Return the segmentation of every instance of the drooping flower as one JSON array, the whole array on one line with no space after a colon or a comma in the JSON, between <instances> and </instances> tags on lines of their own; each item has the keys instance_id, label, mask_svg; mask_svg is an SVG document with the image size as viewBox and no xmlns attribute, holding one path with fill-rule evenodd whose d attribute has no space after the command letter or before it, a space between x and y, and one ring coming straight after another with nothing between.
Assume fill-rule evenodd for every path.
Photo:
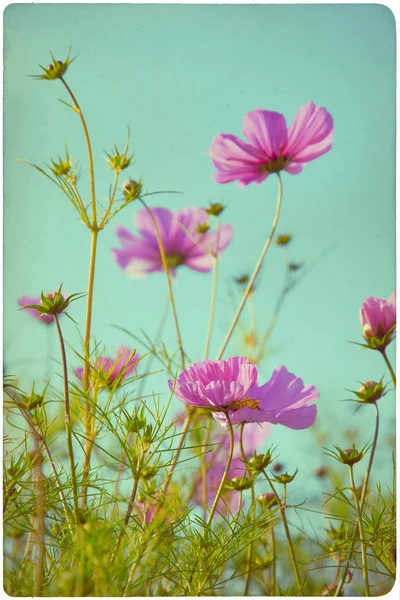
<instances>
[{"instance_id":1,"label":"drooping flower","mask_svg":"<svg viewBox=\"0 0 400 600\"><path fill-rule=\"evenodd\" d=\"M218 230L200 233L198 228L207 223L209 218L204 208L194 207L172 212L164 208L152 208L152 213L158 227L166 256L168 266L171 272L175 273L177 267L183 265L200 272L209 272L213 266L213 256L220 254L230 242L232 237L232 226L223 224ZM154 224L147 210L143 209L135 213L135 225L140 234L139 238L121 226L117 226L116 232L122 247L112 250L117 264L129 275L133 277L141 277L153 272L163 271L160 251Z\"/></svg>"},{"instance_id":2,"label":"drooping flower","mask_svg":"<svg viewBox=\"0 0 400 600\"><path fill-rule=\"evenodd\" d=\"M297 174L301 172L304 163L311 161L331 150L333 135L333 121L332 117L325 108L316 106L313 102L309 102L299 108L291 126L287 128L285 117L280 113L259 109L253 110L245 115L243 121L243 132L248 141L246 142L234 135L221 133L216 136L208 152L217 171L213 178L219 183L227 183L237 180L240 188L253 182L258 184L265 180L271 173L276 173L283 170L291 174Z\"/></svg>"},{"instance_id":3,"label":"drooping flower","mask_svg":"<svg viewBox=\"0 0 400 600\"><path fill-rule=\"evenodd\" d=\"M369 297L365 299L360 310L360 317L362 330L362 334L367 343L370 348L382 350L393 340L396 326L396 296L394 290L388 300L375 297Z\"/></svg>"},{"instance_id":4,"label":"drooping flower","mask_svg":"<svg viewBox=\"0 0 400 600\"><path fill-rule=\"evenodd\" d=\"M34 308L27 308L24 310L37 320L47 325L51 325L54 322L53 315L43 314L39 312ZM18 305L21 307L25 307L31 305L40 305L41 301L40 297L22 296L18 301Z\"/></svg>"},{"instance_id":5,"label":"drooping flower","mask_svg":"<svg viewBox=\"0 0 400 600\"><path fill-rule=\"evenodd\" d=\"M170 379L168 383L170 388L183 403L197 407L208 408L218 422L227 426L227 414L232 424L251 422L281 424L293 429L304 429L310 427L316 419L316 405L310 403L317 399L319 395L315 388L311 385L304 386L303 381L287 371L284 366L276 367L270 380L262 386L257 385L258 372L255 365L244 357L233 357L226 360L210 361L200 361L191 365L179 375L176 381Z\"/></svg>"},{"instance_id":6,"label":"drooping flower","mask_svg":"<svg viewBox=\"0 0 400 600\"><path fill-rule=\"evenodd\" d=\"M104 356L97 357L90 371L91 386L98 389L105 388L111 388L115 385L119 385L135 370L140 359L140 356L126 346L121 346L118 350L115 358ZM75 368L74 373L81 381L83 374L83 368Z\"/></svg>"}]
</instances>

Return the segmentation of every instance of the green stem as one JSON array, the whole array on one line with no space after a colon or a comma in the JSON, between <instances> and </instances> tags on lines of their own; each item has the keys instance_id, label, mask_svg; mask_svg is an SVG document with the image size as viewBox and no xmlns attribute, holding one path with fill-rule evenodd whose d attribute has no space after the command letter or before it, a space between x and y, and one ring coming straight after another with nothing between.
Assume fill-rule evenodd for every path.
<instances>
[{"instance_id":1,"label":"green stem","mask_svg":"<svg viewBox=\"0 0 400 600\"><path fill-rule=\"evenodd\" d=\"M357 497L357 492L354 479L353 465L349 465L350 478L354 500L356 507L361 547L362 563L363 576L364 580L365 591L365 595L369 597L370 593L368 573L368 568L366 552L366 544L364 531L362 517L362 512L359 501Z\"/></svg>"},{"instance_id":2,"label":"green stem","mask_svg":"<svg viewBox=\"0 0 400 600\"><path fill-rule=\"evenodd\" d=\"M202 502L204 509L204 519L206 518L207 506L207 469L206 454L204 450L207 450L208 445L211 433L211 428L212 426L210 422L208 422L208 426L203 443L203 453L202 453L200 458L201 468L202 492Z\"/></svg>"},{"instance_id":3,"label":"green stem","mask_svg":"<svg viewBox=\"0 0 400 600\"><path fill-rule=\"evenodd\" d=\"M244 591L243 596L247 596L249 591L250 580L251 574L251 568L253 548L253 542L251 542L248 547L247 559L245 587ZM240 448L243 462L246 466L246 457L243 444L243 435L245 423L242 421L240 429L240 438L239 436L240 444ZM251 506L251 518L254 519L255 515L255 499L254 484L251 487L251 499L252 497Z\"/></svg>"},{"instance_id":4,"label":"green stem","mask_svg":"<svg viewBox=\"0 0 400 600\"><path fill-rule=\"evenodd\" d=\"M387 356L385 348L379 351L381 353L388 368L392 378L395 389L396 389L396 376L394 371Z\"/></svg>"},{"instance_id":5,"label":"green stem","mask_svg":"<svg viewBox=\"0 0 400 600\"><path fill-rule=\"evenodd\" d=\"M224 487L225 483L232 460L234 449L234 434L232 425L229 416L228 412L226 412L226 416L229 433L230 441L230 448L228 457L225 469L218 489L207 521L207 527L209 527L211 523L219 501L222 491Z\"/></svg>"},{"instance_id":6,"label":"green stem","mask_svg":"<svg viewBox=\"0 0 400 600\"><path fill-rule=\"evenodd\" d=\"M209 318L208 327L205 348L205 359L208 359L212 330L215 312L215 307L217 290L218 274L218 256L213 256L213 276L211 296Z\"/></svg>"},{"instance_id":7,"label":"green stem","mask_svg":"<svg viewBox=\"0 0 400 600\"><path fill-rule=\"evenodd\" d=\"M271 583L271 588L270 595L275 597L276 593L276 545L274 529L273 521L271 518L270 525L271 547L272 558Z\"/></svg>"},{"instance_id":8,"label":"green stem","mask_svg":"<svg viewBox=\"0 0 400 600\"><path fill-rule=\"evenodd\" d=\"M164 483L163 490L163 494L166 495L172 476L179 458L180 453L183 447L186 437L188 431L192 421L194 415L194 411L192 411L187 413L182 432L179 444L174 457L170 470Z\"/></svg>"},{"instance_id":9,"label":"green stem","mask_svg":"<svg viewBox=\"0 0 400 600\"><path fill-rule=\"evenodd\" d=\"M172 284L163 243L158 225L156 219L155 219L151 210L142 198L138 198L148 213L154 226L159 247L161 261L166 276L170 301L172 309L179 349L181 356L181 365L183 371L185 368L185 358L178 320L177 312L173 294Z\"/></svg>"},{"instance_id":10,"label":"green stem","mask_svg":"<svg viewBox=\"0 0 400 600\"><path fill-rule=\"evenodd\" d=\"M278 503L285 532L290 556L296 580L300 595L303 596L303 589L301 578L298 567L294 549L290 534L289 528L286 517L285 511L285 507L282 503L280 498L271 480L265 470L262 471Z\"/></svg>"},{"instance_id":11,"label":"green stem","mask_svg":"<svg viewBox=\"0 0 400 600\"><path fill-rule=\"evenodd\" d=\"M279 172L278 175L278 196L274 218L270 234L266 241L253 273L249 281L231 325L217 357L217 360L221 359L228 343L237 324L245 303L253 288L254 283L261 269L265 256L273 238L278 223L282 200L282 182Z\"/></svg>"},{"instance_id":12,"label":"green stem","mask_svg":"<svg viewBox=\"0 0 400 600\"><path fill-rule=\"evenodd\" d=\"M58 333L60 344L63 370L64 392L64 416L66 431L68 453L71 475L75 518L76 526L79 522L78 499L78 492L75 467L72 438L72 432L70 416L69 390L68 385L68 375L65 348L63 337L57 315L53 316Z\"/></svg>"},{"instance_id":13,"label":"green stem","mask_svg":"<svg viewBox=\"0 0 400 600\"><path fill-rule=\"evenodd\" d=\"M376 420L374 437L372 445L370 457L361 494L360 505L361 514L362 513L364 506L371 472L377 444L379 431L379 411L377 403L374 403L376 414ZM335 591L335 596L340 596L342 592L342 589L346 579L347 573L349 569L354 551L357 534L357 528L355 528L351 545L345 567L343 571L341 579Z\"/></svg>"}]
</instances>

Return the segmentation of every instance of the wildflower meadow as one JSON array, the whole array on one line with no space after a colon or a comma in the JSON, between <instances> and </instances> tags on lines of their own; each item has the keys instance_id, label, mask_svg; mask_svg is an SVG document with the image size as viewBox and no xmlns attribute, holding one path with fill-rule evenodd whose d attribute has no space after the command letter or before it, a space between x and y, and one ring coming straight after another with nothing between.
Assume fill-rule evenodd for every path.
<instances>
[{"instance_id":1,"label":"wildflower meadow","mask_svg":"<svg viewBox=\"0 0 400 600\"><path fill-rule=\"evenodd\" d=\"M19 107L20 85L37 90L28 109L52 154L43 156L40 138L13 156L19 179L5 185L5 216L7 233L8 193L20 195L20 208L8 219L15 238L13 247L5 234L6 265L24 263L24 276L13 270L12 294L5 280L6 307L17 325L4 341L3 590L10 596L376 596L388 594L396 583L395 419L396 292L394 278L394 226L382 228L394 216L394 196L381 190L378 198L365 183L375 164L364 165L355 108L312 77L300 92L267 94L258 79L268 77L268 61L281 60L266 55L264 72L226 66L232 74L219 76L233 90L222 97L215 74L213 90L206 84L233 51L231 48L247 17L255 38L240 43L265 44L256 23L290 27L311 18L313 7L96 6L94 22L102 15L107 54L118 47L107 41L114 16L158 36L174 18L188 24L194 37L212 17L210 62L200 63L198 41L171 35L163 53L147 59L145 39L134 48L134 61L120 51L112 59L126 75L116 83L83 42L77 49L73 32L63 29L58 5L12 5L6 15L6 89ZM25 56L22 70L18 44L10 36L22 14L31 27L48 9L59 24L63 44L68 32L74 39L63 47L53 31L51 56ZM343 44L350 43L376 22L387 28L391 22L383 6L349 7L348 22L365 29L344 29ZM165 60L159 71L175 81L180 102L168 102L169 86L159 88L139 60ZM88 25L90 5L59 5L67 22L67 6ZM352 196L364 194L363 210L353 219ZM381 159L393 178L389 139ZM29 119L15 139L31 138ZM371 229L356 230L355 220L365 218ZM165 132L169 118L184 124ZM192 61L184 78L185 48ZM136 102L127 124L124 107ZM368 97L373 108L385 95ZM215 118L212 102L222 102ZM190 104L190 79L196 88ZM332 19L343 18L330 6ZM363 123L368 138L376 134ZM108 140L110 128L120 132Z\"/></svg>"}]
</instances>

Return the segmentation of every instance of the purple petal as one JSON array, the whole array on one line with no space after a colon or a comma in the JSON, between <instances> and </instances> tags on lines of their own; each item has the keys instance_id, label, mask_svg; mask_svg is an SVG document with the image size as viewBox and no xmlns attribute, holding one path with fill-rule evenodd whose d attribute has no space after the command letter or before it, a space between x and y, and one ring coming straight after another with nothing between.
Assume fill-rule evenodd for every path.
<instances>
[{"instance_id":1,"label":"purple petal","mask_svg":"<svg viewBox=\"0 0 400 600\"><path fill-rule=\"evenodd\" d=\"M252 146L264 153L266 161L270 159L276 159L281 155L281 151L286 143L287 135L287 128L285 119L283 115L279 113L260 109L257 109L246 114L243 120L243 132L246 137Z\"/></svg>"}]
</instances>

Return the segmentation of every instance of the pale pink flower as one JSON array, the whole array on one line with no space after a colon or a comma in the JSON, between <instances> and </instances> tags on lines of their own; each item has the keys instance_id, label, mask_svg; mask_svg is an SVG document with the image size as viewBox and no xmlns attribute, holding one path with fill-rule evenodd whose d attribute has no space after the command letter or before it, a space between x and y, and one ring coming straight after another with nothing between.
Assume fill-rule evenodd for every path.
<instances>
[{"instance_id":1,"label":"pale pink flower","mask_svg":"<svg viewBox=\"0 0 400 600\"><path fill-rule=\"evenodd\" d=\"M280 113L259 109L253 110L245 115L243 121L243 132L248 141L246 142L232 134L218 134L214 140L208 152L217 171L213 178L219 183L227 183L238 180L240 188L252 182L259 184L267 178L269 174L284 170L292 175L300 173L305 163L315 159L331 149L333 136L333 118L324 108L316 106L313 102L309 102L299 108L291 126L287 128L285 117Z\"/></svg>"},{"instance_id":2,"label":"pale pink flower","mask_svg":"<svg viewBox=\"0 0 400 600\"><path fill-rule=\"evenodd\" d=\"M136 353L132 356L132 350L125 346L121 346L118 350L115 358L104 356L97 357L90 372L91 380L93 386L102 387L112 387L117 380L119 384L131 374L136 369L140 356ZM76 368L73 372L81 381L83 374L83 368Z\"/></svg>"},{"instance_id":3,"label":"pale pink flower","mask_svg":"<svg viewBox=\"0 0 400 600\"><path fill-rule=\"evenodd\" d=\"M54 323L54 319L52 315L44 314L41 313L37 310L33 308L26 308L24 312L28 313L37 320L47 325ZM18 301L19 306L23 307L29 305L41 305L41 297L22 296Z\"/></svg>"},{"instance_id":4,"label":"pale pink flower","mask_svg":"<svg viewBox=\"0 0 400 600\"><path fill-rule=\"evenodd\" d=\"M284 366L276 367L271 378L267 383L261 386L257 384L258 372L255 365L243 357L233 357L226 360L212 361L200 361L191 365L179 375L176 381L168 380L169 387L182 402L195 407L208 408L218 422L227 426L227 413L232 424L238 424L244 422L265 422L284 425L293 429L304 429L310 427L316 419L316 405L310 403L318 398L319 394L312 385L304 386L303 381L287 371Z\"/></svg>"},{"instance_id":5,"label":"pale pink flower","mask_svg":"<svg viewBox=\"0 0 400 600\"><path fill-rule=\"evenodd\" d=\"M362 334L370 347L376 349L383 349L394 339L394 332L396 325L396 295L394 290L388 300L375 297L366 297L360 310L360 317L362 330Z\"/></svg>"},{"instance_id":6,"label":"pale pink flower","mask_svg":"<svg viewBox=\"0 0 400 600\"><path fill-rule=\"evenodd\" d=\"M227 246L230 242L232 237L232 227L228 225L223 225L217 230L199 233L198 229L208 221L209 217L204 209L198 207L172 212L164 208L152 208L151 211L159 229L169 269L174 274L177 267L184 265L199 272L209 272L213 266L213 256L219 255ZM143 209L135 214L135 225L141 237L135 236L122 226L115 228L122 248L112 249L117 264L129 275L133 277L141 277L153 272L163 271L160 251L154 224L147 210Z\"/></svg>"}]
</instances>

